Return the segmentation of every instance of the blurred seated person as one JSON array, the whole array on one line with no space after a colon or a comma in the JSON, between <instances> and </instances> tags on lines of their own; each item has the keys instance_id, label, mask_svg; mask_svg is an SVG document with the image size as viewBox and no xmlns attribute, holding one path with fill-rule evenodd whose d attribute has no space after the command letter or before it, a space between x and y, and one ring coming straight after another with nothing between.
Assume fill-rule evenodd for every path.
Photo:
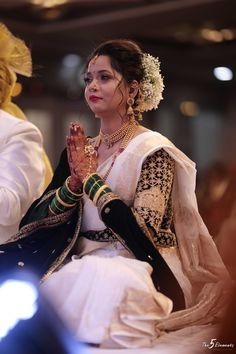
<instances>
[{"instance_id":1,"label":"blurred seated person","mask_svg":"<svg viewBox=\"0 0 236 354\"><path fill-rule=\"evenodd\" d=\"M0 218L0 243L3 243L18 231L19 222L32 202L39 197L42 192L44 187L45 167L43 159L42 137L40 132L32 123L16 118L20 116L21 112L19 108L11 102L11 93L16 81L16 76L15 72L26 76L30 76L32 66L28 49L21 40L12 37L4 25L0 23L0 207L1 211Z\"/></svg>"},{"instance_id":2,"label":"blurred seated person","mask_svg":"<svg viewBox=\"0 0 236 354\"><path fill-rule=\"evenodd\" d=\"M0 23L0 61L4 62L5 67L4 69L3 64L1 69L5 78L1 92L1 109L9 113L14 116L23 120L27 120L27 118L22 110L16 104L12 102L12 96L14 98L17 79L16 73L29 77L32 75L32 62L31 53L23 41L13 35L6 27L3 23ZM53 171L49 160L47 154L43 150L43 158L45 166L44 189L46 188L51 181L53 175Z\"/></svg>"}]
</instances>

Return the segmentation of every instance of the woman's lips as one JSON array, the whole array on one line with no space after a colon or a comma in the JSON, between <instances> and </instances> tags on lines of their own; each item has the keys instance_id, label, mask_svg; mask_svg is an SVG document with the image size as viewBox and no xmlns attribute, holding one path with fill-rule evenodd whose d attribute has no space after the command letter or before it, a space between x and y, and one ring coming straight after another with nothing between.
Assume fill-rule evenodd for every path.
<instances>
[{"instance_id":1,"label":"woman's lips","mask_svg":"<svg viewBox=\"0 0 236 354\"><path fill-rule=\"evenodd\" d=\"M89 100L93 102L97 102L97 101L102 99L103 98L94 95L90 95L92 96L89 96Z\"/></svg>"}]
</instances>

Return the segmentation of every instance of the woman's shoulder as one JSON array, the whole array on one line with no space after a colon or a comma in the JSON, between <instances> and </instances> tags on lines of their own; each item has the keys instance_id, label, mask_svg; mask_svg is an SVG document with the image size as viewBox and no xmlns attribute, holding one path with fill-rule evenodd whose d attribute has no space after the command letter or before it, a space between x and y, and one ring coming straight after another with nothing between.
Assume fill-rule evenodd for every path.
<instances>
[{"instance_id":1,"label":"woman's shoulder","mask_svg":"<svg viewBox=\"0 0 236 354\"><path fill-rule=\"evenodd\" d=\"M150 150L150 153L153 149L155 150L165 146L174 146L174 144L166 137L160 133L147 128L141 125L139 125L133 137L132 142L130 145L130 147L137 149L143 152L144 153L143 149L144 150Z\"/></svg>"},{"instance_id":2,"label":"woman's shoulder","mask_svg":"<svg viewBox=\"0 0 236 354\"><path fill-rule=\"evenodd\" d=\"M138 125L133 137L135 138L137 136L141 134L146 132L150 132L151 130L141 125Z\"/></svg>"},{"instance_id":3,"label":"woman's shoulder","mask_svg":"<svg viewBox=\"0 0 236 354\"><path fill-rule=\"evenodd\" d=\"M174 143L167 138L167 137L156 131L151 130L140 126L138 128L138 132L136 136L132 140L127 149L129 153L140 158L140 163L144 161L149 155L153 155L157 151L157 155L162 154L164 150L166 158L170 157L181 164L183 164L195 168L195 163L184 154L181 150L176 147ZM159 149L160 151L158 154Z\"/></svg>"}]
</instances>

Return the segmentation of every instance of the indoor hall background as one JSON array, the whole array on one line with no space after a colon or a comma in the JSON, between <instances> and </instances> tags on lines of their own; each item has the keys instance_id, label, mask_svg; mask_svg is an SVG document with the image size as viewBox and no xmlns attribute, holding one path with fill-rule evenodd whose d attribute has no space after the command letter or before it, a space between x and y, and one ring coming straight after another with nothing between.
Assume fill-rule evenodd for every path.
<instances>
[{"instance_id":1,"label":"indoor hall background","mask_svg":"<svg viewBox=\"0 0 236 354\"><path fill-rule=\"evenodd\" d=\"M30 120L38 126L43 133L46 149L54 168L65 145L69 122L79 119L88 135L95 135L97 129L96 122L83 100L83 65L87 54L101 41L112 38L124 37L137 40L144 49L160 58L162 71L165 81L164 99L161 103L158 110L144 115L143 124L165 135L196 162L198 171L197 192L200 210L206 223L214 237L219 233L223 222L228 218L236 199L235 173L236 167L235 155L236 149L236 102L235 97L236 79L236 2L232 0L54 0L10 0L0 2L0 21L4 22L15 35L25 40L32 51L34 75L29 79L18 78L23 87L21 94L14 99L22 108ZM220 81L213 74L214 68L221 66L231 69L234 77L228 81Z\"/></svg>"}]
</instances>

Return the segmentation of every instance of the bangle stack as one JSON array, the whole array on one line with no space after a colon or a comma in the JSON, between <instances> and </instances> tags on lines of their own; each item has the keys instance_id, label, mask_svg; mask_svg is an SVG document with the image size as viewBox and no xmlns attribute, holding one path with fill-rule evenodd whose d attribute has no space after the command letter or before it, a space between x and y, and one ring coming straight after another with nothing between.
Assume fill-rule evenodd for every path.
<instances>
[{"instance_id":1,"label":"bangle stack","mask_svg":"<svg viewBox=\"0 0 236 354\"><path fill-rule=\"evenodd\" d=\"M74 207L81 198L83 196L83 192L77 193L72 192L69 187L68 184L68 177L62 187L57 189L54 197L49 206L49 209L52 214L56 215L61 213L64 212L72 207Z\"/></svg>"},{"instance_id":2,"label":"bangle stack","mask_svg":"<svg viewBox=\"0 0 236 354\"><path fill-rule=\"evenodd\" d=\"M103 180L98 174L94 173L90 175L84 180L83 188L83 192L92 200L95 205L96 206L100 198L104 195L108 193L112 193L111 189L105 184Z\"/></svg>"},{"instance_id":3,"label":"bangle stack","mask_svg":"<svg viewBox=\"0 0 236 354\"><path fill-rule=\"evenodd\" d=\"M97 207L100 218L102 219L102 216L101 216L103 209L107 214L110 210L110 208L104 208L108 205L107 204L114 200L120 200L119 196L118 196L112 192L107 192L109 193L104 194L100 197L98 202L97 203Z\"/></svg>"}]
</instances>

